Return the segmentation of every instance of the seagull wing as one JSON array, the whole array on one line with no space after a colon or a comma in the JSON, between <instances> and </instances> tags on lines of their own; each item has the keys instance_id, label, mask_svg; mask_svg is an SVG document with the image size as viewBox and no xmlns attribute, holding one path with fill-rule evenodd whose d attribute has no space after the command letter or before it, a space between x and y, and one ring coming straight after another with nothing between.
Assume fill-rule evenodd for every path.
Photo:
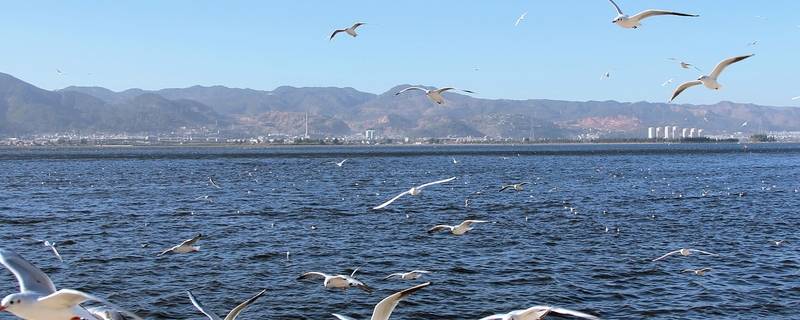
<instances>
[{"instance_id":1,"label":"seagull wing","mask_svg":"<svg viewBox=\"0 0 800 320\"><path fill-rule=\"evenodd\" d=\"M262 296L266 293L266 288L259 293L247 300L240 304L229 312L229 313L225 318L224 320L235 320L242 311L250 305L252 304Z\"/></svg>"},{"instance_id":2,"label":"seagull wing","mask_svg":"<svg viewBox=\"0 0 800 320\"><path fill-rule=\"evenodd\" d=\"M550 313L564 317L565 316L570 316L579 318L595 320L599 320L599 318L595 316L580 312L572 310L552 307L551 309L550 307Z\"/></svg>"},{"instance_id":3,"label":"seagull wing","mask_svg":"<svg viewBox=\"0 0 800 320\"><path fill-rule=\"evenodd\" d=\"M333 38L339 33L347 31L344 29L338 29L334 31L331 35L329 39L329 40L333 40Z\"/></svg>"},{"instance_id":4,"label":"seagull wing","mask_svg":"<svg viewBox=\"0 0 800 320\"><path fill-rule=\"evenodd\" d=\"M409 193L409 191L405 191L405 192L399 194L391 199L380 205L372 208L373 210L377 210L382 209L389 205L398 199L405 195Z\"/></svg>"},{"instance_id":5,"label":"seagull wing","mask_svg":"<svg viewBox=\"0 0 800 320\"><path fill-rule=\"evenodd\" d=\"M671 102L679 95L684 91L690 87L702 84L703 83L699 80L692 80L694 81L689 81L682 84L677 87L674 91L669 101L670 102Z\"/></svg>"},{"instance_id":6,"label":"seagull wing","mask_svg":"<svg viewBox=\"0 0 800 320\"><path fill-rule=\"evenodd\" d=\"M194 296L191 292L192 291L187 291L187 293L191 302L195 307L197 309L207 317L212 320L222 320L221 318L209 310L206 309Z\"/></svg>"},{"instance_id":7,"label":"seagull wing","mask_svg":"<svg viewBox=\"0 0 800 320\"><path fill-rule=\"evenodd\" d=\"M623 15L624 14L620 8L613 0L609 0L610 3L614 6L616 10L619 15Z\"/></svg>"},{"instance_id":8,"label":"seagull wing","mask_svg":"<svg viewBox=\"0 0 800 320\"><path fill-rule=\"evenodd\" d=\"M436 225L427 231L429 234L445 230L453 230L454 227L447 225Z\"/></svg>"},{"instance_id":9,"label":"seagull wing","mask_svg":"<svg viewBox=\"0 0 800 320\"><path fill-rule=\"evenodd\" d=\"M428 90L420 87L410 87L403 89L395 94L396 95L402 94L403 93L407 91L415 90L422 91L427 93Z\"/></svg>"},{"instance_id":10,"label":"seagull wing","mask_svg":"<svg viewBox=\"0 0 800 320\"><path fill-rule=\"evenodd\" d=\"M393 294L384 299L375 306L371 319L372 320L388 320L394 309L395 309L399 302L406 298L417 291L430 285L432 283L428 282Z\"/></svg>"},{"instance_id":11,"label":"seagull wing","mask_svg":"<svg viewBox=\"0 0 800 320\"><path fill-rule=\"evenodd\" d=\"M341 320L356 320L353 318L349 317L338 314L333 313L332 315L338 319Z\"/></svg>"},{"instance_id":12,"label":"seagull wing","mask_svg":"<svg viewBox=\"0 0 800 320\"><path fill-rule=\"evenodd\" d=\"M474 94L476 92L469 90L459 89L451 87L444 87L446 88L441 88L434 91L441 93L452 90L456 90L468 93Z\"/></svg>"},{"instance_id":13,"label":"seagull wing","mask_svg":"<svg viewBox=\"0 0 800 320\"><path fill-rule=\"evenodd\" d=\"M455 179L456 179L456 177L453 177L446 179L432 182L421 185L416 187L417 189L421 189L432 185L444 183L449 182Z\"/></svg>"},{"instance_id":14,"label":"seagull wing","mask_svg":"<svg viewBox=\"0 0 800 320\"><path fill-rule=\"evenodd\" d=\"M55 244L54 244L49 245L49 246L55 255L59 260L59 261L63 263L63 259L62 257L55 246Z\"/></svg>"},{"instance_id":15,"label":"seagull wing","mask_svg":"<svg viewBox=\"0 0 800 320\"><path fill-rule=\"evenodd\" d=\"M431 272L432 271L420 270L415 270L411 271L411 273L426 274L430 274Z\"/></svg>"},{"instance_id":16,"label":"seagull wing","mask_svg":"<svg viewBox=\"0 0 800 320\"><path fill-rule=\"evenodd\" d=\"M705 272L710 271L713 269L711 268L704 268L699 270L701 271L699 272Z\"/></svg>"},{"instance_id":17,"label":"seagull wing","mask_svg":"<svg viewBox=\"0 0 800 320\"><path fill-rule=\"evenodd\" d=\"M489 316L479 319L482 320L507 320L511 318L511 315L509 314L497 314Z\"/></svg>"},{"instance_id":18,"label":"seagull wing","mask_svg":"<svg viewBox=\"0 0 800 320\"><path fill-rule=\"evenodd\" d=\"M6 268L14 274L19 284L21 292L34 292L42 294L50 294L56 291L55 286L47 275L15 252L3 249L0 249L0 263Z\"/></svg>"},{"instance_id":19,"label":"seagull wing","mask_svg":"<svg viewBox=\"0 0 800 320\"><path fill-rule=\"evenodd\" d=\"M499 191L500 192L504 191L510 188L513 188L513 185L504 185L504 187L503 185Z\"/></svg>"},{"instance_id":20,"label":"seagull wing","mask_svg":"<svg viewBox=\"0 0 800 320\"><path fill-rule=\"evenodd\" d=\"M198 235L194 237L191 239L186 240L183 242L182 242L180 246L190 246L195 244L201 239L202 235L203 234L198 234Z\"/></svg>"},{"instance_id":21,"label":"seagull wing","mask_svg":"<svg viewBox=\"0 0 800 320\"><path fill-rule=\"evenodd\" d=\"M355 23L351 28L354 30L355 30L359 27L366 24L367 23L357 22L359 23Z\"/></svg>"},{"instance_id":22,"label":"seagull wing","mask_svg":"<svg viewBox=\"0 0 800 320\"><path fill-rule=\"evenodd\" d=\"M672 255L676 254L680 252L680 250L676 250L671 252L670 252L660 257L653 260L652 260L653 262L661 260Z\"/></svg>"},{"instance_id":23,"label":"seagull wing","mask_svg":"<svg viewBox=\"0 0 800 320\"><path fill-rule=\"evenodd\" d=\"M394 273L389 275L382 279L385 280L395 277L402 277L403 275L403 273Z\"/></svg>"},{"instance_id":24,"label":"seagull wing","mask_svg":"<svg viewBox=\"0 0 800 320\"><path fill-rule=\"evenodd\" d=\"M357 272L360 268L361 267L356 267L352 272L350 275L351 278L353 278Z\"/></svg>"},{"instance_id":25,"label":"seagull wing","mask_svg":"<svg viewBox=\"0 0 800 320\"><path fill-rule=\"evenodd\" d=\"M37 303L45 307L57 309L74 307L86 301L95 301L108 306L126 315L127 316L137 320L143 320L134 314L123 309L105 300L95 296L75 290L67 289L62 289L44 297L38 299Z\"/></svg>"},{"instance_id":26,"label":"seagull wing","mask_svg":"<svg viewBox=\"0 0 800 320\"><path fill-rule=\"evenodd\" d=\"M706 251L694 249L690 249L690 251L694 252L698 252L703 254L712 255L716 255L718 254L711 253Z\"/></svg>"},{"instance_id":27,"label":"seagull wing","mask_svg":"<svg viewBox=\"0 0 800 320\"><path fill-rule=\"evenodd\" d=\"M307 272L297 278L298 280L311 279L320 277L324 278L329 277L328 275L323 273L317 272Z\"/></svg>"},{"instance_id":28,"label":"seagull wing","mask_svg":"<svg viewBox=\"0 0 800 320\"><path fill-rule=\"evenodd\" d=\"M489 221L479 220L465 220L465 221L461 223L464 224L466 226L468 226L474 223L486 223Z\"/></svg>"},{"instance_id":29,"label":"seagull wing","mask_svg":"<svg viewBox=\"0 0 800 320\"><path fill-rule=\"evenodd\" d=\"M714 79L717 79L722 72L723 72L726 67L734 63L741 61L750 57L754 56L754 54L749 54L751 55L746 55L729 58L719 63L714 69L709 76L710 77Z\"/></svg>"},{"instance_id":30,"label":"seagull wing","mask_svg":"<svg viewBox=\"0 0 800 320\"><path fill-rule=\"evenodd\" d=\"M662 10L654 10L646 10L630 17L631 20L641 21L642 20L653 16L664 15L686 16L689 17L697 17L700 15L682 13Z\"/></svg>"},{"instance_id":31,"label":"seagull wing","mask_svg":"<svg viewBox=\"0 0 800 320\"><path fill-rule=\"evenodd\" d=\"M157 256L162 256L173 251L179 247L181 245L178 245L165 250L158 254Z\"/></svg>"}]
</instances>

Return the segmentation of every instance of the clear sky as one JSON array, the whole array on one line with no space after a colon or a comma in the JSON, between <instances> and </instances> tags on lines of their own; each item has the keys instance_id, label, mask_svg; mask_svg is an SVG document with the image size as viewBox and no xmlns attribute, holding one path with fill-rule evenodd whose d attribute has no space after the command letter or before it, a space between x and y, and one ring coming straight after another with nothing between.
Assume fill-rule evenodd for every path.
<instances>
[{"instance_id":1,"label":"clear sky","mask_svg":"<svg viewBox=\"0 0 800 320\"><path fill-rule=\"evenodd\" d=\"M4 1L0 17L0 70L47 89L58 89L70 85L95 85L120 90L134 87L147 89L213 85L270 90L282 85L351 87L376 94L403 83L461 87L479 92L476 97L520 99L537 98L573 100L666 101L676 83L697 78L699 71L684 70L666 58L674 57L693 63L708 73L722 58L754 52L756 56L729 68L719 81L724 85L719 93L696 87L677 98L680 103L712 103L722 100L800 107L791 97L800 96L797 58L800 53L800 0L741 1L725 0L616 0L629 15L650 7L701 14L700 18L652 17L638 30L623 29L610 23L616 14L607 0L499 0L467 1L462 0L232 1L146 0L128 1ZM356 39L341 35L331 42L327 39L333 29L348 26L357 21L367 22ZM514 28L516 17L527 11L527 19ZM677 82L667 87L660 86L671 77ZM610 80L599 80L604 72L611 72Z\"/></svg>"}]
</instances>

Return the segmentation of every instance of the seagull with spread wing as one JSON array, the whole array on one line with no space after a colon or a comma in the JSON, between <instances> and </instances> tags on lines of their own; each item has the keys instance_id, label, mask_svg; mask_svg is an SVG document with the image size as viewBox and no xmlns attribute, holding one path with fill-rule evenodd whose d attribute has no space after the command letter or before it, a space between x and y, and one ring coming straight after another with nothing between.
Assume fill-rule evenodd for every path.
<instances>
[{"instance_id":1,"label":"seagull with spread wing","mask_svg":"<svg viewBox=\"0 0 800 320\"><path fill-rule=\"evenodd\" d=\"M473 230L472 224L481 223L486 223L489 221L477 220L465 220L460 224L455 226L445 225L437 225L432 228L428 230L428 233L433 233L443 231L449 231L451 234L459 236L463 235L469 231Z\"/></svg>"},{"instance_id":2,"label":"seagull with spread wing","mask_svg":"<svg viewBox=\"0 0 800 320\"><path fill-rule=\"evenodd\" d=\"M452 177L447 179L436 181L413 187L406 191L401 193L389 200L382 204L371 209L378 210L386 207L400 198L406 195L410 195L415 196L419 195L423 189L429 186L440 184L452 181L457 177Z\"/></svg>"},{"instance_id":3,"label":"seagull with spread wing","mask_svg":"<svg viewBox=\"0 0 800 320\"><path fill-rule=\"evenodd\" d=\"M474 94L475 92L468 90L459 89L451 87L447 87L436 89L426 89L421 87L411 86L413 87L408 87L396 93L395 95L399 95L405 92L410 91L421 91L425 93L431 100L440 105L444 104L445 102L442 94L447 91L455 90L467 93Z\"/></svg>"},{"instance_id":4,"label":"seagull with spread wing","mask_svg":"<svg viewBox=\"0 0 800 320\"><path fill-rule=\"evenodd\" d=\"M616 18L611 22L623 28L636 29L641 26L641 21L650 17L662 15L669 15L691 17L697 17L700 15L682 13L670 11L649 9L631 16L626 15L613 0L609 0L616 10L618 15L617 14Z\"/></svg>"},{"instance_id":5,"label":"seagull with spread wing","mask_svg":"<svg viewBox=\"0 0 800 320\"><path fill-rule=\"evenodd\" d=\"M254 296L245 301L230 311L224 319L225 320L235 320L241 312L265 294L266 289L260 292ZM191 302L199 311L205 315L211 320L223 320L216 314L205 308L196 298L191 292L192 291L187 291L187 293Z\"/></svg>"},{"instance_id":6,"label":"seagull with spread wing","mask_svg":"<svg viewBox=\"0 0 800 320\"><path fill-rule=\"evenodd\" d=\"M202 234L197 234L196 236L190 239L184 241L180 244L173 247L165 250L161 252L158 256L161 256L170 253L175 253L179 254L196 252L200 250L200 248L194 245L202 238Z\"/></svg>"},{"instance_id":7,"label":"seagull with spread wing","mask_svg":"<svg viewBox=\"0 0 800 320\"><path fill-rule=\"evenodd\" d=\"M421 277L426 274L430 274L431 272L430 271L420 270L413 270L413 271L402 273L397 273L391 274L383 279L385 280L395 278L403 280L415 280Z\"/></svg>"},{"instance_id":8,"label":"seagull with spread wing","mask_svg":"<svg viewBox=\"0 0 800 320\"><path fill-rule=\"evenodd\" d=\"M551 315L559 317L571 317L595 320L599 320L598 317L584 313L572 310L547 306L536 306L523 310L517 310L504 314L497 314L479 319L482 320L538 320L545 319L546 316Z\"/></svg>"},{"instance_id":9,"label":"seagull with spread wing","mask_svg":"<svg viewBox=\"0 0 800 320\"><path fill-rule=\"evenodd\" d=\"M430 285L432 283L428 282L393 294L382 300L375 306L370 320L388 320L396 307L398 303L417 291ZM338 314L331 314L339 320L356 320L353 318Z\"/></svg>"},{"instance_id":10,"label":"seagull with spread wing","mask_svg":"<svg viewBox=\"0 0 800 320\"><path fill-rule=\"evenodd\" d=\"M324 278L323 285L324 287L330 289L339 289L346 290L353 287L358 288L366 292L370 293L374 290L362 282L354 278L355 274L359 268L357 268L349 275L330 275L319 272L307 272L296 279L301 280L320 278Z\"/></svg>"},{"instance_id":11,"label":"seagull with spread wing","mask_svg":"<svg viewBox=\"0 0 800 320\"><path fill-rule=\"evenodd\" d=\"M350 27L343 29L338 29L333 32L330 37L329 40L333 40L336 35L343 32L353 37L357 37L358 35L356 31L356 29L363 25L367 24L366 23L358 22L356 23Z\"/></svg>"},{"instance_id":12,"label":"seagull with spread wing","mask_svg":"<svg viewBox=\"0 0 800 320\"><path fill-rule=\"evenodd\" d=\"M673 93L669 101L670 103L679 95L688 88L702 84L706 87L713 90L718 90L722 87L718 82L718 78L723 71L730 65L754 56L754 54L739 56L726 59L720 62L709 75L704 75L696 80L686 82L678 86Z\"/></svg>"},{"instance_id":13,"label":"seagull with spread wing","mask_svg":"<svg viewBox=\"0 0 800 320\"><path fill-rule=\"evenodd\" d=\"M653 262L658 261L664 259L673 255L679 254L682 256L689 256L696 252L697 253L708 255L716 256L717 254L695 249L684 248L682 249L677 250L667 253L660 257L653 260L652 259Z\"/></svg>"}]
</instances>

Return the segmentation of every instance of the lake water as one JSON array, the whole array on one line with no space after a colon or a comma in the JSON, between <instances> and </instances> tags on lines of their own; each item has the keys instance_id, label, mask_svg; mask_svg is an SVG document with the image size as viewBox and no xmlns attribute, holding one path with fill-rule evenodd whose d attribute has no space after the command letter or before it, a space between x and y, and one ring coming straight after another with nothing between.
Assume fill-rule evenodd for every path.
<instances>
[{"instance_id":1,"label":"lake water","mask_svg":"<svg viewBox=\"0 0 800 320\"><path fill-rule=\"evenodd\" d=\"M189 288L206 305L221 315L265 287L268 294L242 314L240 319L333 319L333 312L368 320L374 305L389 294L427 280L434 283L399 305L392 319L476 319L496 313L538 305L553 305L595 314L604 319L795 319L800 311L800 144L699 145L608 145L222 148L144 148L0 149L0 238L3 248L15 250L49 274L59 288L80 289L102 296L148 319L203 319L185 296ZM342 275L354 267L362 267L356 277L378 290L371 294L355 290L344 292L323 289L320 281L296 281L297 276L310 270ZM404 197L380 212L370 209L413 185L455 176L455 182L426 188L418 197ZM434 224L456 224L465 219L489 220L464 236L425 233ZM156 257L160 251L202 232L199 253ZM381 280L387 274L415 269L434 272L418 281ZM655 263L650 260L685 246L720 254L673 257ZM46 248L21 237L42 238L57 242L66 263L61 264ZM0 297L17 290L12 273L0 269ZM502 183L530 181L523 192L497 192ZM704 276L680 272L686 268L714 268ZM210 176L221 186L218 190L207 183ZM349 158L341 168L331 162ZM9 313L2 313L0 319L13 319ZM781 247L772 241L787 240ZM213 201L197 200L206 195Z\"/></svg>"}]
</instances>

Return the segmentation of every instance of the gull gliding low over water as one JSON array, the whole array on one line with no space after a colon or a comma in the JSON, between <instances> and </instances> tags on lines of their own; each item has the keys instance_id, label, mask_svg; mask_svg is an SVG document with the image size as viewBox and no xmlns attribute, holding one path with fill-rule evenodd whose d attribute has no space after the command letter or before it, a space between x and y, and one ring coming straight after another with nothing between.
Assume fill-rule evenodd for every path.
<instances>
[{"instance_id":1,"label":"gull gliding low over water","mask_svg":"<svg viewBox=\"0 0 800 320\"><path fill-rule=\"evenodd\" d=\"M431 272L430 271L420 270L414 270L409 272L403 273L395 273L388 276L383 279L385 280L393 278L397 278L403 280L415 280L419 278L425 274L430 274Z\"/></svg>"},{"instance_id":2,"label":"gull gliding low over water","mask_svg":"<svg viewBox=\"0 0 800 320\"><path fill-rule=\"evenodd\" d=\"M338 29L333 32L330 37L329 40L333 40L334 37L338 34L343 32L353 37L357 37L358 35L356 31L357 28L367 23L358 22L348 28L342 29Z\"/></svg>"},{"instance_id":3,"label":"gull gliding low over water","mask_svg":"<svg viewBox=\"0 0 800 320\"><path fill-rule=\"evenodd\" d=\"M653 260L652 259L653 262L661 260L673 255L678 254L682 256L689 256L695 252L708 255L716 256L717 254L712 253L700 250L694 249L683 248L683 249L676 250L668 253L660 257Z\"/></svg>"},{"instance_id":4,"label":"gull gliding low over water","mask_svg":"<svg viewBox=\"0 0 800 320\"><path fill-rule=\"evenodd\" d=\"M442 225L437 225L432 228L428 230L428 233L433 233L441 231L448 230L451 234L459 236L464 234L474 229L471 225L475 223L486 223L489 221L477 220L465 220L460 224L456 226Z\"/></svg>"},{"instance_id":5,"label":"gull gliding low over water","mask_svg":"<svg viewBox=\"0 0 800 320\"><path fill-rule=\"evenodd\" d=\"M448 87L436 89L427 89L420 87L412 87L414 86L403 89L394 95L399 95L405 92L415 90L425 92L426 96L428 96L431 100L440 105L445 103L442 93L452 90L456 90L468 93L474 94L475 92L468 90L459 89L451 87Z\"/></svg>"},{"instance_id":6,"label":"gull gliding low over water","mask_svg":"<svg viewBox=\"0 0 800 320\"><path fill-rule=\"evenodd\" d=\"M686 269L681 272L685 273L690 272L700 276L705 275L705 273L712 270L712 268L704 268L700 269Z\"/></svg>"},{"instance_id":7,"label":"gull gliding low over water","mask_svg":"<svg viewBox=\"0 0 800 320\"><path fill-rule=\"evenodd\" d=\"M51 242L47 240L37 239L27 238L23 238L33 241L40 243L41 243L46 247L50 248L50 249L60 262L64 262L62 257L56 247L56 242Z\"/></svg>"},{"instance_id":8,"label":"gull gliding low over water","mask_svg":"<svg viewBox=\"0 0 800 320\"><path fill-rule=\"evenodd\" d=\"M511 184L507 185L503 185L499 191L501 192L507 190L507 189L511 189L515 191L523 191L524 189L524 185L529 184L526 182L522 182L520 183Z\"/></svg>"},{"instance_id":9,"label":"gull gliding low over water","mask_svg":"<svg viewBox=\"0 0 800 320\"><path fill-rule=\"evenodd\" d=\"M393 198L389 200L384 203L373 208L373 210L378 210L384 208L403 196L408 195L416 196L420 194L423 188L433 185L440 184L452 181L457 177L452 177L447 179L436 181L428 183L418 186L412 188L404 192L399 194Z\"/></svg>"},{"instance_id":10,"label":"gull gliding low over water","mask_svg":"<svg viewBox=\"0 0 800 320\"><path fill-rule=\"evenodd\" d=\"M538 320L545 319L546 316L551 315L562 317L574 317L593 320L599 320L598 317L584 313L572 310L546 306L536 306L523 310L517 310L504 314L497 314L479 319L482 320Z\"/></svg>"},{"instance_id":11,"label":"gull gliding low over water","mask_svg":"<svg viewBox=\"0 0 800 320\"><path fill-rule=\"evenodd\" d=\"M177 254L196 252L200 250L200 248L194 245L202 238L202 234L197 234L194 238L183 241L182 243L171 248L165 250L157 255L160 256L170 253L179 253Z\"/></svg>"},{"instance_id":12,"label":"gull gliding low over water","mask_svg":"<svg viewBox=\"0 0 800 320\"><path fill-rule=\"evenodd\" d=\"M0 264L13 273L20 287L20 293L8 294L0 303L0 311L7 311L20 318L28 320L46 320L61 319L65 320L82 319L95 319L94 315L79 304L88 301L93 301L101 303L113 308L137 320L141 320L141 318L110 303L105 300L83 292L69 289L62 289L57 291L55 286L49 277L38 268L13 251L0 249Z\"/></svg>"},{"instance_id":13,"label":"gull gliding low over water","mask_svg":"<svg viewBox=\"0 0 800 320\"><path fill-rule=\"evenodd\" d=\"M366 292L370 293L374 290L362 282L354 278L355 273L359 270L357 268L349 275L336 275L334 276L319 272L309 272L305 273L296 279L301 280L312 279L321 277L324 278L323 285L325 288L332 289L339 289L346 290L352 287L358 288Z\"/></svg>"},{"instance_id":14,"label":"gull gliding low over water","mask_svg":"<svg viewBox=\"0 0 800 320\"><path fill-rule=\"evenodd\" d=\"M376 305L371 316L370 320L388 320L396 307L398 303L417 291L430 285L432 283L428 282L393 294L382 300ZM356 320L353 318L338 314L332 314L335 318L342 320Z\"/></svg>"},{"instance_id":15,"label":"gull gliding low over water","mask_svg":"<svg viewBox=\"0 0 800 320\"><path fill-rule=\"evenodd\" d=\"M228 313L224 320L235 320L241 312L265 294L266 289L260 292L237 306ZM214 313L204 307L195 297L191 292L192 291L187 291L190 300L194 306L211 320L223 320L218 316Z\"/></svg>"},{"instance_id":16,"label":"gull gliding low over water","mask_svg":"<svg viewBox=\"0 0 800 320\"><path fill-rule=\"evenodd\" d=\"M754 56L754 54L739 56L726 59L720 62L709 75L704 75L696 80L686 82L678 86L673 93L669 101L671 102L684 91L692 86L701 85L701 84L710 89L714 90L718 90L722 87L718 82L718 78L723 71L730 65L748 58Z\"/></svg>"},{"instance_id":17,"label":"gull gliding low over water","mask_svg":"<svg viewBox=\"0 0 800 320\"><path fill-rule=\"evenodd\" d=\"M620 8L613 0L609 0L616 10L618 14L616 18L611 22L623 28L631 28L636 29L641 26L641 21L647 18L655 16L664 15L670 15L690 17L697 17L700 15L682 13L670 11L662 10L657 10L651 9L643 11L632 16L629 16L623 13L623 12Z\"/></svg>"}]
</instances>

